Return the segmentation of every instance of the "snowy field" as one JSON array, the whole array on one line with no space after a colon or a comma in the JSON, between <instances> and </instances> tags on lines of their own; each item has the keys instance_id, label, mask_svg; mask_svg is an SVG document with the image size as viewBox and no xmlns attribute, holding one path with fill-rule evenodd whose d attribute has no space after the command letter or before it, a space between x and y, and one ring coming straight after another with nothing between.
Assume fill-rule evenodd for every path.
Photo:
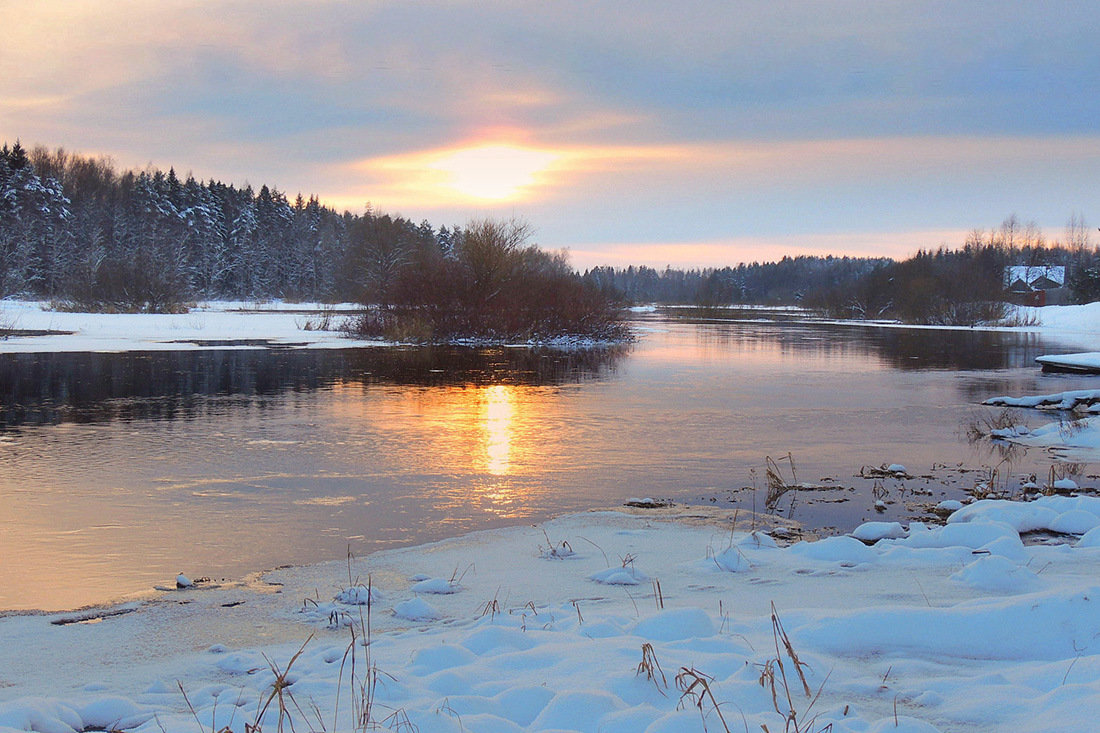
<instances>
[{"instance_id":1,"label":"snowy field","mask_svg":"<svg viewBox=\"0 0 1100 733\"><path fill-rule=\"evenodd\" d=\"M505 731L852 731L1093 731L1100 697L1100 498L1046 497L1029 504L985 500L957 510L944 527L871 523L849 536L779 546L765 531L752 532L743 514L734 533L728 517L673 521L610 511L567 516L538 527L488 531L428 546L387 551L363 559L271 572L246 584L172 591L119 615L13 616L0 622L0 731L134 730L144 733L280 729L279 696L283 702L282 730L304 730ZM1058 544L1024 544L1021 532L1060 531ZM369 617L370 646L359 645Z\"/></svg>"},{"instance_id":2,"label":"snowy field","mask_svg":"<svg viewBox=\"0 0 1100 733\"><path fill-rule=\"evenodd\" d=\"M350 340L338 331L317 330L326 309L335 312L359 307L349 304L329 306L313 303L288 304L276 301L261 303L223 301L200 304L185 314L107 314L72 313L48 310L45 303L4 300L0 304L0 328L28 331L61 332L47 335L17 336L0 341L0 353L153 351L210 348L263 348L270 346L301 348L347 348L378 343ZM344 317L336 314L332 320L339 322ZM250 343L223 343L245 341Z\"/></svg>"}]
</instances>

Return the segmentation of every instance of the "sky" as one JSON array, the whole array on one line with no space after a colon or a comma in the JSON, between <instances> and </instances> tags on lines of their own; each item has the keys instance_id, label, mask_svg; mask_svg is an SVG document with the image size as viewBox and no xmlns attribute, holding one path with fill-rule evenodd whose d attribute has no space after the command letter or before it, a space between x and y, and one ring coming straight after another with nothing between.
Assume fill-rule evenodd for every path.
<instances>
[{"instance_id":1,"label":"sky","mask_svg":"<svg viewBox=\"0 0 1100 733\"><path fill-rule=\"evenodd\" d=\"M920 248L961 244L969 230L994 228L1012 214L1057 240L1072 214L1100 225L1100 5L1091 0L901 2L870 0L795 2L592 0L578 2L246 0L185 1L0 0L0 139L111 157L120 168L169 167L199 177L316 195L341 211L372 209L447 226L485 217L525 219L542 247L569 248L574 265L718 266L805 253L905 257Z\"/></svg>"}]
</instances>

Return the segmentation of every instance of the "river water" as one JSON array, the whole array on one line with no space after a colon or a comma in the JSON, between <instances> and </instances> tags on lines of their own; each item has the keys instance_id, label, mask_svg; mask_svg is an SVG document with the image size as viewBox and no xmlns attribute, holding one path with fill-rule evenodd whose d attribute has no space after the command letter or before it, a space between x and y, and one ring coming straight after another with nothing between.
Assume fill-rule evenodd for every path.
<instances>
[{"instance_id":1,"label":"river water","mask_svg":"<svg viewBox=\"0 0 1100 733\"><path fill-rule=\"evenodd\" d=\"M1095 387L1096 377L1042 375L1032 359L1066 347L1036 333L929 330L813 323L782 314L740 319L682 310L639 317L634 345L583 352L519 349L397 348L316 351L265 349L142 353L0 355L0 609L65 609L117 599L173 582L177 571L220 580L283 564L302 564L439 539L477 529L540 521L559 513L619 505L635 496L781 513L821 532L847 531L867 519L922 519L941 498L959 498L992 470L1008 490L1025 474L1045 475L1053 461L1041 451L1013 451L966 439L966 426L992 413L977 403L990 396ZM764 463L770 455L789 483L813 483L823 488L793 491L769 504ZM862 467L903 463L915 479L877 481L859 475ZM1068 467L1087 484L1096 466ZM1033 426L1053 419L1029 416Z\"/></svg>"}]
</instances>

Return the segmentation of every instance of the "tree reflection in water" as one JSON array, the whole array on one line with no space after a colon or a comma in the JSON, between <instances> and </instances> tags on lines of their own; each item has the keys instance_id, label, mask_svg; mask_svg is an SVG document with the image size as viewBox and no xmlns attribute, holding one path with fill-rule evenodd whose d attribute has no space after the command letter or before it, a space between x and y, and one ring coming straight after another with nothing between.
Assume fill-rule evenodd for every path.
<instances>
[{"instance_id":1,"label":"tree reflection in water","mask_svg":"<svg viewBox=\"0 0 1100 733\"><path fill-rule=\"evenodd\" d=\"M338 384L417 386L483 386L506 385L548 386L598 379L616 370L618 363L630 352L628 345L602 348L567 350L515 348L474 348L440 347L327 350L244 349L110 353L57 353L0 355L0 426L7 426L156 419L161 421L221 413L245 402L263 404L264 398L295 392L329 389Z\"/></svg>"}]
</instances>

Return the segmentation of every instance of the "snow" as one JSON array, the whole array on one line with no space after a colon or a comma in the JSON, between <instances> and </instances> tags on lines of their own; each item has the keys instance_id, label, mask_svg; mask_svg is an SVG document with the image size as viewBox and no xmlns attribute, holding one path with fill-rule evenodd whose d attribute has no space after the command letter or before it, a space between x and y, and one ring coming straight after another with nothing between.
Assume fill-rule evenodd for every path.
<instances>
[{"instance_id":1,"label":"snow","mask_svg":"<svg viewBox=\"0 0 1100 733\"><path fill-rule=\"evenodd\" d=\"M333 319L339 323L341 311L359 309L355 304L290 303L281 301L214 301L198 303L190 312L179 314L136 314L72 313L50 310L47 302L0 300L0 323L1 327L35 331L56 331L64 334L14 337L0 340L0 353L73 352L111 352L141 350L186 350L206 348L261 348L271 345L293 348L350 348L383 343L348 339L339 331L312 330L326 311L334 313ZM1075 342L1094 350L1100 335L1100 302L1075 306L1013 307L1016 318L1024 322L1034 321L1037 325L1012 327L982 326L982 330L1042 331L1056 336L1065 343ZM829 321L873 327L974 330L970 327L938 326L918 326L880 321ZM569 348L600 343L567 339L553 345ZM642 306L632 312L651 313L653 306ZM218 343L227 341L248 341L249 345ZM799 313L797 306L784 309Z\"/></svg>"},{"instance_id":2,"label":"snow","mask_svg":"<svg viewBox=\"0 0 1100 733\"><path fill-rule=\"evenodd\" d=\"M461 590L461 586L452 580L441 578L426 578L414 584L411 589L415 593L419 593L441 595L446 595L456 593Z\"/></svg>"},{"instance_id":3,"label":"snow","mask_svg":"<svg viewBox=\"0 0 1100 733\"><path fill-rule=\"evenodd\" d=\"M1058 355L1043 355L1035 358L1037 362L1045 366L1069 370L1090 371L1100 371L1100 352L1079 353Z\"/></svg>"},{"instance_id":4,"label":"snow","mask_svg":"<svg viewBox=\"0 0 1100 733\"><path fill-rule=\"evenodd\" d=\"M355 304L290 303L277 300L260 302L212 301L199 303L184 314L143 314L73 313L51 310L48 303L0 299L0 329L52 332L38 335L18 335L0 339L0 353L164 351L173 350L265 348L274 347L301 349L344 349L368 346L397 345L393 342L349 338L339 327L351 312L361 311L362 306ZM602 347L617 342L587 337L563 336L554 338L504 344L516 347L540 346L564 350ZM455 339L451 345L476 347L502 345L496 339ZM318 325L327 319L332 330L319 330Z\"/></svg>"},{"instance_id":5,"label":"snow","mask_svg":"<svg viewBox=\"0 0 1100 733\"><path fill-rule=\"evenodd\" d=\"M24 301L0 300L0 326L22 330L71 332L64 335L18 336L0 340L0 353L157 351L211 348L264 348L265 344L296 348L347 348L380 343L375 341L351 340L339 331L306 330L306 326L318 320L326 309L348 309L357 307L349 304L285 303L278 301L259 303L224 301L201 303L186 314L140 314L72 313L48 310L48 304ZM217 343L246 340L247 344Z\"/></svg>"},{"instance_id":6,"label":"snow","mask_svg":"<svg viewBox=\"0 0 1100 733\"><path fill-rule=\"evenodd\" d=\"M1031 447L1044 448L1062 460L1086 462L1100 462L1100 417L1081 417L1073 422L1056 421L1034 428L1021 427L996 431L994 437L1008 442ZM1075 490L1079 486L1071 479L1060 479L1055 482L1054 488L1062 490ZM1095 411L1090 408L1090 414Z\"/></svg>"},{"instance_id":7,"label":"snow","mask_svg":"<svg viewBox=\"0 0 1100 733\"><path fill-rule=\"evenodd\" d=\"M1040 278L1046 278L1060 286L1065 284L1065 266L1045 265L1037 266L1006 266L1004 280L1007 285L1019 280L1030 287Z\"/></svg>"},{"instance_id":8,"label":"snow","mask_svg":"<svg viewBox=\"0 0 1100 733\"><path fill-rule=\"evenodd\" d=\"M872 543L884 538L895 539L906 536L906 530L899 522L866 522L852 531L851 536L864 542Z\"/></svg>"},{"instance_id":9,"label":"snow","mask_svg":"<svg viewBox=\"0 0 1100 733\"><path fill-rule=\"evenodd\" d=\"M1068 410L1074 409L1082 405L1089 405L1095 402L1100 402L1100 389L1086 389L1082 390L1073 390L1049 394L1025 396L1021 397L1001 396L989 398L982 403L986 405L1025 408L1038 408Z\"/></svg>"},{"instance_id":10,"label":"snow","mask_svg":"<svg viewBox=\"0 0 1100 733\"><path fill-rule=\"evenodd\" d=\"M368 605L372 602L379 602L383 600L382 595L378 589L359 584L347 587L342 590L334 596L334 601L341 604L356 606Z\"/></svg>"},{"instance_id":11,"label":"snow","mask_svg":"<svg viewBox=\"0 0 1100 733\"><path fill-rule=\"evenodd\" d=\"M393 610L395 617L402 619L414 621L426 621L435 620L441 618L440 612L427 602L419 598L413 598L396 604Z\"/></svg>"},{"instance_id":12,"label":"snow","mask_svg":"<svg viewBox=\"0 0 1100 733\"><path fill-rule=\"evenodd\" d=\"M1018 315L1025 317L1034 317L1043 328L1070 334L1074 333L1096 335L1100 334L1100 302L1078 305L1032 307L1018 307Z\"/></svg>"},{"instance_id":13,"label":"snow","mask_svg":"<svg viewBox=\"0 0 1100 733\"><path fill-rule=\"evenodd\" d=\"M1037 428L1020 424L992 430L990 434L993 438L1025 446L1044 448L1060 459L1085 462L1100 461L1100 416L1100 389L1081 389L1048 394L1017 397L1001 396L990 398L984 401L985 405L1032 409L1072 411L1069 418L1047 423ZM1075 491L1078 487L1072 479L1064 478L1056 482L1052 488L1065 491Z\"/></svg>"},{"instance_id":14,"label":"snow","mask_svg":"<svg viewBox=\"0 0 1100 733\"><path fill-rule=\"evenodd\" d=\"M385 729L438 731L698 731L722 729L710 698L681 697L694 680L704 680L731 730L784 730L786 694L777 680L778 713L763 670L779 655L784 659L799 722L816 731L1002 731L1092 731L1100 692L1100 498L1052 496L1025 503L982 499L953 512L947 525L869 523L856 531L874 545L846 536L782 546L740 517L736 532L721 511L676 519L677 509L643 513L594 512L560 518L543 526L491 530L420 547L388 550L360 559L273 571L244 584L164 594L131 613L103 618L99 623L55 626L47 614L0 617L0 732L72 733L90 728L158 733L193 732L195 723L176 681L204 724L239 732L256 721L258 702L276 685L276 666L301 709L290 707L297 729L320 728L309 716L316 705L328 730L351 729L350 654L356 654L359 684L369 661L377 671L371 721ZM353 603L369 599L370 606L353 606L355 634L363 634L360 618L371 618L371 644L350 646L352 629L303 609L303 597L330 597ZM422 595L416 584L447 579L455 568L466 568L460 593ZM1082 535L1061 545L1024 545L1019 534L1038 528ZM773 626L772 606L806 673L807 698ZM546 535L564 539L577 550L568 563L544 558ZM278 730L278 713L270 708L259 721L263 730ZM606 584L621 573L637 585ZM367 581L347 586L348 573Z\"/></svg>"},{"instance_id":15,"label":"snow","mask_svg":"<svg viewBox=\"0 0 1100 733\"><path fill-rule=\"evenodd\" d=\"M0 732L66 733L94 729L173 733L195 730L191 705L204 726L243 733L246 724L275 732L280 722L274 707L257 720L258 701L275 689L281 669L299 729L322 727L301 711L321 710L326 730L352 729L348 656L356 657L361 684L368 657L377 673L372 723L384 729L431 731L700 731L720 729L720 713L734 730L784 730L786 691L760 682L777 655L793 670L775 630L779 621L802 662L811 697L792 679L791 693L802 730L867 731L1092 731L1100 695L1100 498L1047 495L1031 502L940 502L939 510L952 513L945 526L868 521L848 536L783 545L715 511L709 521L671 521L675 508L638 515L596 512L559 518L545 525L486 531L421 547L390 550L354 560L355 585L345 561L273 571L245 581L164 593L127 614L82 613L81 622L54 626L60 615L0 616ZM73 336L19 337L0 342L0 352L200 348L195 342L245 338L285 345L341 348L358 345L336 333L302 330L305 317L268 304L245 315L232 311L241 304L212 304L179 316L119 316L53 313L31 304L3 301L0 319L18 328L75 331ZM1058 450L1060 455L1100 455L1100 416L1072 423L1005 430L1002 439ZM1094 336L1100 331L1100 305L1036 309L1045 327ZM1071 408L1100 402L1099 390L1014 399L1018 406ZM1020 535L1038 530L1068 535L1065 544L1027 545ZM713 698L682 696L693 680L704 680ZM365 618L370 618L370 645L362 645Z\"/></svg>"}]
</instances>

